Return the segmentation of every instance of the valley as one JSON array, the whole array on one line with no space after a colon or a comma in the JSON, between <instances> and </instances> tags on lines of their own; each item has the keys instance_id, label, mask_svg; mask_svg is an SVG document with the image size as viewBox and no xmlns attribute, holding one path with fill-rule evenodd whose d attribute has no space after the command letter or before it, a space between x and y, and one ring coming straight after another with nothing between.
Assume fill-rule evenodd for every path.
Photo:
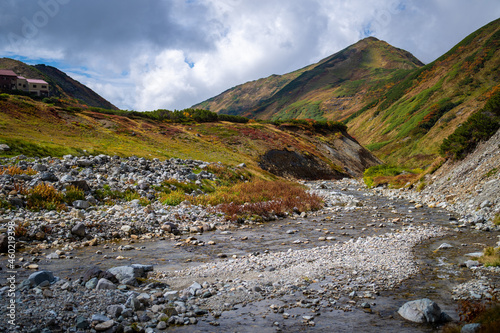
<instances>
[{"instance_id":1,"label":"valley","mask_svg":"<svg viewBox=\"0 0 500 333\"><path fill-rule=\"evenodd\" d=\"M52 66L27 64L7 58L0 59L0 68L49 83L50 96L46 97L6 88L0 95L0 300L16 308L1 307L1 318L15 317L15 324L0 320L0 331L27 332L256 332L347 332L370 331L397 332L467 332L480 322L482 331L494 331L500 323L498 307L500 266L500 75L500 19L477 30L436 60L426 65L406 51L370 36L322 60L284 75L274 75L237 86L185 110L124 111ZM424 307L422 311L404 311L407 306Z\"/></svg>"}]
</instances>

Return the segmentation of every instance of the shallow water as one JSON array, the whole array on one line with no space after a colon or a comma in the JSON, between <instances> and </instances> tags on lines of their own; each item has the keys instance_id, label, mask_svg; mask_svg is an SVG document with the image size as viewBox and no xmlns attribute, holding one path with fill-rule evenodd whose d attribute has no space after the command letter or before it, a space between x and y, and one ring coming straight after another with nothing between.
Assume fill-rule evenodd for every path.
<instances>
[{"instance_id":1,"label":"shallow water","mask_svg":"<svg viewBox=\"0 0 500 333\"><path fill-rule=\"evenodd\" d=\"M259 225L241 226L228 234L218 231L191 236L202 242L215 241L216 245L195 246L175 246L178 241L168 240L110 243L108 249L98 246L74 250L70 254L74 259L42 260L37 263L40 269L53 271L55 276L78 278L89 266L96 265L103 269L132 263L153 264L156 270L178 270L204 262L222 260L217 255L224 254L229 257L294 249L310 248L345 241L354 238L383 234L401 228L405 223L450 226L450 216L447 211L425 207L417 209L411 203L401 200L392 200L379 196L366 195L365 191L353 187L342 191L337 187L335 191L354 196L364 204L361 208L303 218L289 218ZM182 327L169 327L168 332L275 332L280 330L284 332L431 332L439 330L434 327L409 323L403 320L397 313L398 308L407 301L427 297L434 301L454 319L458 319L456 302L451 299L451 290L454 284L464 282L470 275L470 271L457 265L466 260L465 253L481 251L485 247L496 244L498 234L467 229L462 232L450 231L449 235L439 239L432 239L416 247L414 253L421 267L421 273L402 284L397 290L381 292L374 300L366 300L372 304L370 313L356 307L346 312L324 307L318 315L307 308L291 307L286 310L291 316L284 320L282 314L272 312L268 307L272 304L285 306L305 297L300 292L277 299L269 299L245 305L238 305L231 311L225 311L218 319L211 316L200 318L198 325ZM141 250L121 251L112 250L128 243ZM309 326L302 322L303 315L314 316L315 326ZM444 242L451 244L453 248L433 252ZM32 271L19 271L19 282ZM322 237L333 236L336 240L318 241ZM337 304L349 304L350 299L339 299ZM0 262L4 267L6 257L0 257ZM116 256L124 256L126 260L116 260ZM21 253L27 260L31 255ZM287 230L294 230L294 234L288 234ZM183 235L182 239L186 239L190 235ZM103 254L95 254L98 249ZM212 326L215 321L220 326ZM298 239L301 243L295 244Z\"/></svg>"}]
</instances>

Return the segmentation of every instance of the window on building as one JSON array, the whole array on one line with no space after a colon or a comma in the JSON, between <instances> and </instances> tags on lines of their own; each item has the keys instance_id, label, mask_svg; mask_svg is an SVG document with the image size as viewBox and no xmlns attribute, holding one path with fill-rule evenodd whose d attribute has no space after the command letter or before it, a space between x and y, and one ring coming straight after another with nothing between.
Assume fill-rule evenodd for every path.
<instances>
[{"instance_id":1,"label":"window on building","mask_svg":"<svg viewBox=\"0 0 500 333\"><path fill-rule=\"evenodd\" d=\"M37 85L33 85L33 88L37 88Z\"/></svg>"}]
</instances>

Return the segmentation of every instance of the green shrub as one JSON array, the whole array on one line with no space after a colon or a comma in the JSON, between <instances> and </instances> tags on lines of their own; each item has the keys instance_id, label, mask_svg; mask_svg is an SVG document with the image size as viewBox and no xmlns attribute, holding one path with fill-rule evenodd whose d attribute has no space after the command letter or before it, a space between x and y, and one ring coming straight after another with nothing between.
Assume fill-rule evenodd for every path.
<instances>
[{"instance_id":1,"label":"green shrub","mask_svg":"<svg viewBox=\"0 0 500 333\"><path fill-rule=\"evenodd\" d=\"M85 196L84 191L76 187L71 185L66 188L66 192L64 194L63 201L67 203L68 204L72 204L74 201L79 200L84 200Z\"/></svg>"},{"instance_id":2,"label":"green shrub","mask_svg":"<svg viewBox=\"0 0 500 333\"><path fill-rule=\"evenodd\" d=\"M444 139L440 147L440 155L457 160L465 158L470 152L472 152L479 142L486 140L493 136L500 127L500 90L493 94L492 96L481 110L473 114L447 138Z\"/></svg>"},{"instance_id":3,"label":"green shrub","mask_svg":"<svg viewBox=\"0 0 500 333\"><path fill-rule=\"evenodd\" d=\"M161 193L158 198L161 203L167 205L172 206L176 206L186 200L186 194L181 190L176 190L166 194L168 193Z\"/></svg>"},{"instance_id":4,"label":"green shrub","mask_svg":"<svg viewBox=\"0 0 500 333\"><path fill-rule=\"evenodd\" d=\"M1 93L3 94L0 94L0 101L3 101L9 99L9 97L10 95L5 93Z\"/></svg>"},{"instance_id":5,"label":"green shrub","mask_svg":"<svg viewBox=\"0 0 500 333\"><path fill-rule=\"evenodd\" d=\"M423 171L419 169L411 170L407 168L400 167L389 165L384 164L380 165L374 166L365 170L363 174L363 180L369 188L387 184L394 188L398 188L404 186L405 184L414 182L418 178L418 174Z\"/></svg>"}]
</instances>

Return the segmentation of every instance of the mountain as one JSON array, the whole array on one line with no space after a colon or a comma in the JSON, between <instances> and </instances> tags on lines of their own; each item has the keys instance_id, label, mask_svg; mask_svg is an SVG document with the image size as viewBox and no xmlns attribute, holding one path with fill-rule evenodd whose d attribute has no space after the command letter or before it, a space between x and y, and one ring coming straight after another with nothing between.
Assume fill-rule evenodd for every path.
<instances>
[{"instance_id":1,"label":"mountain","mask_svg":"<svg viewBox=\"0 0 500 333\"><path fill-rule=\"evenodd\" d=\"M427 166L438 156L441 143L448 136L472 114L483 107L487 101L500 87L500 19L488 24L471 34L445 54L430 64L424 65L408 52L394 47L373 37L367 38L317 63L290 74L275 76L243 84L197 105L215 112L243 115L251 118L276 120L298 118L342 121L348 125L350 133L385 162L415 167Z\"/></svg>"},{"instance_id":2,"label":"mountain","mask_svg":"<svg viewBox=\"0 0 500 333\"><path fill-rule=\"evenodd\" d=\"M89 88L68 76L63 72L54 67L43 65L38 65L32 66L16 60L7 58L0 58L0 69L10 69L20 76L23 76L27 78L42 79L49 83L51 96L66 98L73 98L78 100L82 103L92 107L97 107L107 109L116 109L118 108Z\"/></svg>"},{"instance_id":3,"label":"mountain","mask_svg":"<svg viewBox=\"0 0 500 333\"><path fill-rule=\"evenodd\" d=\"M359 102L365 99L366 92L373 90L395 76L402 76L423 65L420 61L406 51L392 47L388 44L373 37L369 37L315 64L294 72L280 76L276 75L238 86L195 106L208 109L215 112L243 115L263 119L300 119L309 118L319 120L336 120L344 118L358 110Z\"/></svg>"},{"instance_id":4,"label":"mountain","mask_svg":"<svg viewBox=\"0 0 500 333\"><path fill-rule=\"evenodd\" d=\"M468 36L442 56L433 62L416 70L401 80L393 82L390 88L385 90L383 95L366 101L362 108L350 118L347 124L351 133L378 156L387 162L412 166L422 166L428 164L437 156L441 143L460 126L474 113L481 109L486 103L500 88L500 18L486 25Z\"/></svg>"}]
</instances>

